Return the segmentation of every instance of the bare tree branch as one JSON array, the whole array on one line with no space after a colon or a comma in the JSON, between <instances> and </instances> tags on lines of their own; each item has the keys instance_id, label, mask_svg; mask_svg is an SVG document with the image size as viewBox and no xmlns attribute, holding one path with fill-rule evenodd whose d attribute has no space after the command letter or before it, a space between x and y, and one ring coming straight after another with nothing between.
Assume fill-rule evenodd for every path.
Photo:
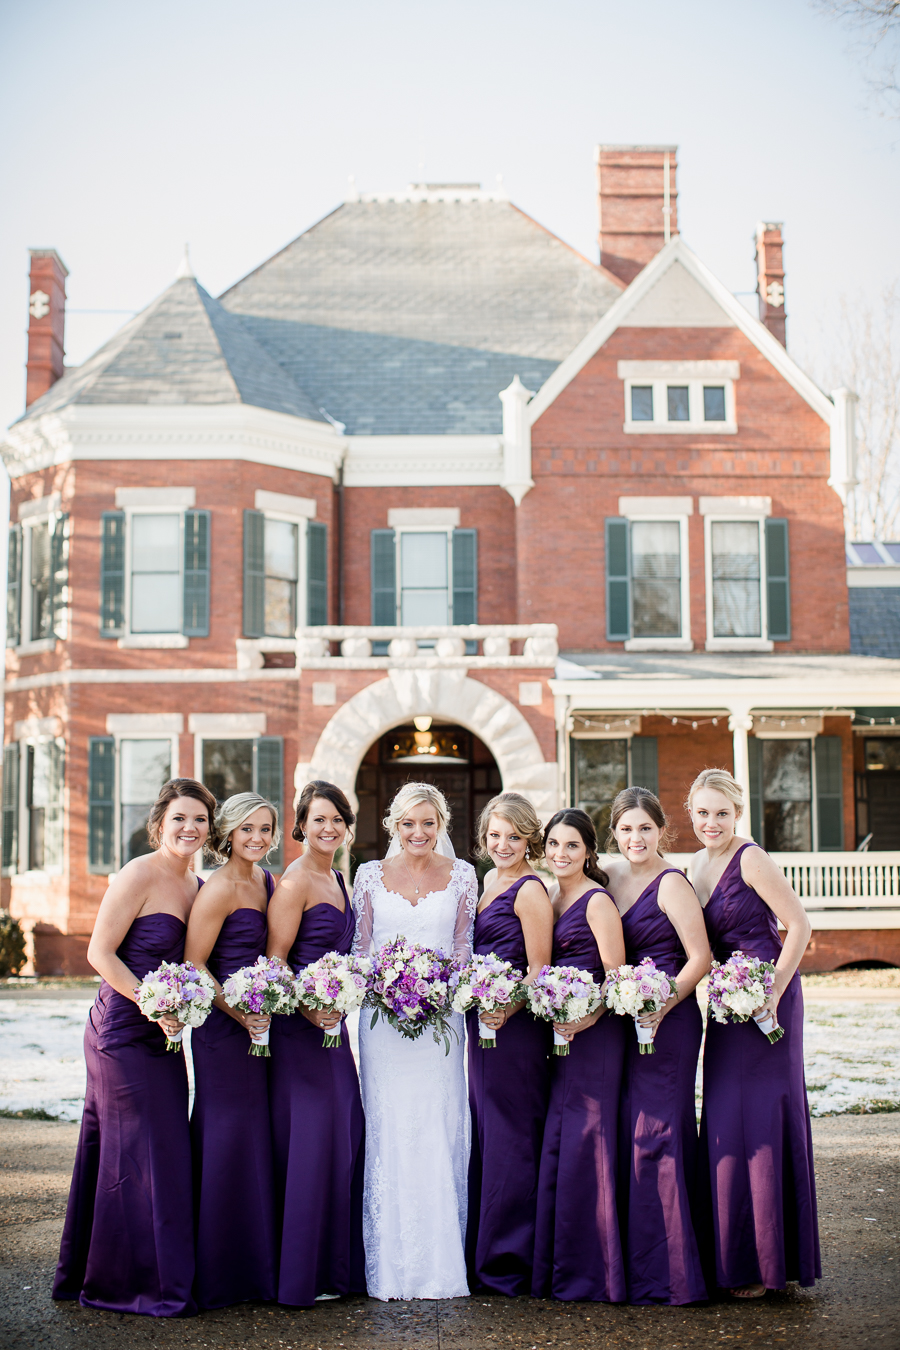
<instances>
[{"instance_id":1,"label":"bare tree branch","mask_svg":"<svg viewBox=\"0 0 900 1350\"><path fill-rule=\"evenodd\" d=\"M860 53L864 68L864 77L876 104L885 115L892 118L900 116L900 51L897 46L900 33L900 0L811 0L813 8L827 17L835 19L856 35L855 45Z\"/></svg>"}]
</instances>

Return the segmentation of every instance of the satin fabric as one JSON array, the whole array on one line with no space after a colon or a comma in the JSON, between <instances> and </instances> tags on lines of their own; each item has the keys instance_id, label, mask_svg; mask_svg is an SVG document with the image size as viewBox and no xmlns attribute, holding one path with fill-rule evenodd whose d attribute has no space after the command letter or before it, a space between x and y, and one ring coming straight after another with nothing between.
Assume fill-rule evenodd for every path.
<instances>
[{"instance_id":1,"label":"satin fabric","mask_svg":"<svg viewBox=\"0 0 900 1350\"><path fill-rule=\"evenodd\" d=\"M620 1115L619 1205L630 1304L686 1304L707 1298L691 1202L696 1193L698 1145L694 1090L702 1033L702 1017L693 992L668 1012L656 1032L653 1055L641 1055L635 1032L624 1018L628 1031ZM634 965L649 957L668 974L675 977L688 959L675 929L658 904L659 886L668 869L652 881L622 917L627 961Z\"/></svg>"},{"instance_id":2,"label":"satin fabric","mask_svg":"<svg viewBox=\"0 0 900 1350\"><path fill-rule=\"evenodd\" d=\"M362 1195L364 1168L364 1121L357 1073L345 1024L341 1029L341 1047L323 1048L324 1033L300 1013L274 1018L270 1038L270 1099L278 1213L275 1218L281 1245L276 1297L281 1304L310 1307L320 1293L366 1292L362 1230ZM287 961L296 973L328 952L350 953L354 932L354 917L341 874L335 872L344 898L344 912L325 902L305 910Z\"/></svg>"},{"instance_id":3,"label":"satin fabric","mask_svg":"<svg viewBox=\"0 0 900 1350\"><path fill-rule=\"evenodd\" d=\"M88 1017L84 1041L87 1076L85 1106L52 1297L79 1301L84 1307L163 1317L189 1316L197 1311L192 1292L195 1265L187 1075L184 1053L167 1052L165 1032L143 1016L135 1004L103 981ZM135 918L117 953L139 981L164 961L182 962L186 927L175 915L157 913Z\"/></svg>"},{"instance_id":4,"label":"satin fabric","mask_svg":"<svg viewBox=\"0 0 900 1350\"><path fill-rule=\"evenodd\" d=\"M548 1023L522 1008L498 1032L494 1049L480 1050L477 1013L467 1015L469 1100L472 1120L472 1142L468 1175L468 1210L466 1257L470 1290L487 1290L510 1296L531 1293L538 1172L549 1093L552 1032ZM529 875L518 879L474 918L474 953L494 953L526 975L527 957L522 927L514 909L516 898L525 881L541 879Z\"/></svg>"},{"instance_id":5,"label":"satin fabric","mask_svg":"<svg viewBox=\"0 0 900 1350\"><path fill-rule=\"evenodd\" d=\"M624 1302L627 1292L617 1210L617 1148L619 1100L625 1053L625 1019L606 1012L593 1026L573 1036L569 1055L552 1059L550 1100L540 1162L532 1291L536 1296L570 1300ZM605 977L600 954L586 915L589 899L604 888L597 887L582 896L562 914L555 926L552 963L587 969L599 982Z\"/></svg>"},{"instance_id":6,"label":"satin fabric","mask_svg":"<svg viewBox=\"0 0 900 1350\"><path fill-rule=\"evenodd\" d=\"M195 1097L191 1119L196 1235L196 1273L194 1293L199 1308L217 1308L248 1300L269 1300L275 1298L276 1270L273 1176L268 1090L268 1058L250 1055L251 1040L246 1030L228 1014L215 1007L206 1022L192 1032L191 1042L195 1079ZM221 985L230 974L265 955L267 928L265 912L243 907L227 915L206 965ZM264 868L267 902L274 888L272 876ZM235 1237L235 1216L239 1216L241 1237Z\"/></svg>"},{"instance_id":7,"label":"satin fabric","mask_svg":"<svg viewBox=\"0 0 900 1350\"><path fill-rule=\"evenodd\" d=\"M704 1098L700 1131L700 1163L706 1195L711 1269L708 1280L728 1289L759 1282L770 1288L783 1288L790 1279L810 1287L821 1274L811 1130L803 1061L803 999L799 974L794 975L778 1005L778 1019L786 1034L773 1045L753 1022L720 1024L708 1017L704 1055ZM748 842L732 857L703 911L714 958L724 962L734 950L775 962L782 951L775 916L758 894L742 878L739 861L746 849L757 846Z\"/></svg>"}]
</instances>

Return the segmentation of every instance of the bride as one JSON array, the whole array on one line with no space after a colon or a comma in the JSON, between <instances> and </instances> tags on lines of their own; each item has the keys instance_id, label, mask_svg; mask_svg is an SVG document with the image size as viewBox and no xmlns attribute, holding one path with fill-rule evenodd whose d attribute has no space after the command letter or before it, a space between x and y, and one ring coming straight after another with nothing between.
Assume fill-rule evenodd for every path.
<instances>
[{"instance_id":1,"label":"bride","mask_svg":"<svg viewBox=\"0 0 900 1350\"><path fill-rule=\"evenodd\" d=\"M370 1027L371 1016L364 1007L360 1020L360 1078L366 1122L366 1152L363 1218L368 1292L378 1299L446 1298L468 1294L464 1255L469 1144L469 1117L464 1076L464 1022L458 1014L451 1017L457 1036L448 1055L427 1029L415 1042L405 1039L383 1019ZM356 874L353 899L357 917L354 952L366 955L399 936L427 947L469 956L477 893L476 875L471 864L456 858L447 833L449 810L442 792L429 784L407 783L397 793L384 824L392 838L386 859L362 864Z\"/></svg>"}]
</instances>

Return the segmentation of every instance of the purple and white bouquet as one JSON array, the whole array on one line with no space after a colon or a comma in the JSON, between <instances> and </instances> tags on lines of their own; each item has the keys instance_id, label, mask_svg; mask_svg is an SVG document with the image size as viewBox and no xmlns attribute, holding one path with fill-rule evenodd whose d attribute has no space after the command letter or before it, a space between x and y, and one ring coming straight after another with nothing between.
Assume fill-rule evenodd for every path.
<instances>
[{"instance_id":1,"label":"purple and white bouquet","mask_svg":"<svg viewBox=\"0 0 900 1350\"><path fill-rule=\"evenodd\" d=\"M774 964L745 954L737 949L724 963L712 962L708 985L708 1008L714 1019L719 1022L746 1022L751 1016L770 1043L776 1043L784 1034L784 1030L770 1013L760 1020L755 1015L766 1003L774 987Z\"/></svg>"},{"instance_id":2,"label":"purple and white bouquet","mask_svg":"<svg viewBox=\"0 0 900 1350\"><path fill-rule=\"evenodd\" d=\"M295 978L290 967L278 960L261 955L254 964L237 969L223 982L223 998L228 1005L243 1013L265 1016L293 1013L299 1002ZM251 1038L250 1054L259 1057L271 1057L269 1046L269 1027L258 1036Z\"/></svg>"},{"instance_id":3,"label":"purple and white bouquet","mask_svg":"<svg viewBox=\"0 0 900 1350\"><path fill-rule=\"evenodd\" d=\"M339 1013L343 1016L361 1006L369 991L371 984L372 961L368 958L329 952L304 968L297 977L296 985L300 1001L305 1007ZM339 1025L335 1031L324 1033L323 1048L338 1048L341 1044L341 1029Z\"/></svg>"},{"instance_id":4,"label":"purple and white bouquet","mask_svg":"<svg viewBox=\"0 0 900 1350\"><path fill-rule=\"evenodd\" d=\"M532 984L526 988L531 1011L535 1016L557 1023L580 1021L602 1006L602 989L588 971L573 967L547 965L543 967ZM563 1056L569 1054L569 1043L554 1029L553 1055Z\"/></svg>"},{"instance_id":5,"label":"purple and white bouquet","mask_svg":"<svg viewBox=\"0 0 900 1350\"><path fill-rule=\"evenodd\" d=\"M449 1023L451 991L451 980L459 967L456 960L440 951L409 943L402 935L378 949L374 958L371 988L366 1001L374 1010L371 1022L373 1028L381 1016L406 1039L417 1039L430 1025L435 1042L444 1041L445 1053L449 1054L451 1034L456 1035L455 1029Z\"/></svg>"},{"instance_id":6,"label":"purple and white bouquet","mask_svg":"<svg viewBox=\"0 0 900 1350\"><path fill-rule=\"evenodd\" d=\"M522 973L509 962L501 960L495 953L473 955L465 966L455 972L451 982L453 986L452 1010L463 1014L474 1008L478 1010L479 1048L496 1048L497 1029L486 1026L481 1019L481 1013L491 1013L520 1001L526 997L526 991L522 983Z\"/></svg>"},{"instance_id":7,"label":"purple and white bouquet","mask_svg":"<svg viewBox=\"0 0 900 1350\"><path fill-rule=\"evenodd\" d=\"M618 1015L630 1016L634 1019L640 1054L655 1054L652 1028L642 1026L638 1019L643 1015L659 1011L668 1001L676 990L669 976L649 957L636 965L624 964L607 972L606 1005Z\"/></svg>"},{"instance_id":8,"label":"purple and white bouquet","mask_svg":"<svg viewBox=\"0 0 900 1350\"><path fill-rule=\"evenodd\" d=\"M176 1017L183 1025L176 1033L166 1036L166 1051L181 1052L184 1026L197 1027L203 1024L211 1011L216 994L215 984L208 972L199 970L189 962L178 963L162 962L157 969L145 975L135 992L138 1006L145 1016L154 1021L168 1015Z\"/></svg>"}]
</instances>

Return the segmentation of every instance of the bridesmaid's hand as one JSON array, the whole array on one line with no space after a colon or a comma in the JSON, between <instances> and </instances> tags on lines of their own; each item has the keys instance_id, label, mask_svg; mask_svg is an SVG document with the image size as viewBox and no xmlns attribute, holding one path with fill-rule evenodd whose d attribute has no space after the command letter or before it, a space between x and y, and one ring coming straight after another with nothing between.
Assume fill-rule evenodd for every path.
<instances>
[{"instance_id":1,"label":"bridesmaid's hand","mask_svg":"<svg viewBox=\"0 0 900 1350\"><path fill-rule=\"evenodd\" d=\"M260 1037L269 1027L271 1022L271 1017L266 1015L239 1012L236 1010L232 1010L233 1014L240 1023L248 1032L252 1038Z\"/></svg>"},{"instance_id":2,"label":"bridesmaid's hand","mask_svg":"<svg viewBox=\"0 0 900 1350\"><path fill-rule=\"evenodd\" d=\"M553 1023L554 1030L567 1041L571 1041L576 1034L595 1025L606 1009L602 1007L580 1020L567 1023Z\"/></svg>"},{"instance_id":3,"label":"bridesmaid's hand","mask_svg":"<svg viewBox=\"0 0 900 1350\"><path fill-rule=\"evenodd\" d=\"M772 992L764 1005L753 1014L754 1020L764 1020L771 1015L774 1019L777 1026L778 1024L777 1010L781 998L789 981L784 980L781 972L776 969L774 975Z\"/></svg>"},{"instance_id":4,"label":"bridesmaid's hand","mask_svg":"<svg viewBox=\"0 0 900 1350\"><path fill-rule=\"evenodd\" d=\"M342 1017L340 1013L333 1011L313 1009L301 1004L299 1011L315 1026L326 1032L331 1032L341 1023Z\"/></svg>"},{"instance_id":5,"label":"bridesmaid's hand","mask_svg":"<svg viewBox=\"0 0 900 1350\"><path fill-rule=\"evenodd\" d=\"M525 1004L523 1000L501 1008L492 1013L479 1013L479 1020L486 1026L495 1030L500 1030Z\"/></svg>"},{"instance_id":6,"label":"bridesmaid's hand","mask_svg":"<svg viewBox=\"0 0 900 1350\"><path fill-rule=\"evenodd\" d=\"M673 994L661 1008L655 1012L642 1014L637 1020L640 1026L651 1028L653 1033L654 1037L663 1019L680 1001L677 994Z\"/></svg>"},{"instance_id":7,"label":"bridesmaid's hand","mask_svg":"<svg viewBox=\"0 0 900 1350\"><path fill-rule=\"evenodd\" d=\"M181 1023L174 1015L169 1014L157 1019L159 1025L168 1037L175 1034L184 1028L185 1024Z\"/></svg>"}]
</instances>

